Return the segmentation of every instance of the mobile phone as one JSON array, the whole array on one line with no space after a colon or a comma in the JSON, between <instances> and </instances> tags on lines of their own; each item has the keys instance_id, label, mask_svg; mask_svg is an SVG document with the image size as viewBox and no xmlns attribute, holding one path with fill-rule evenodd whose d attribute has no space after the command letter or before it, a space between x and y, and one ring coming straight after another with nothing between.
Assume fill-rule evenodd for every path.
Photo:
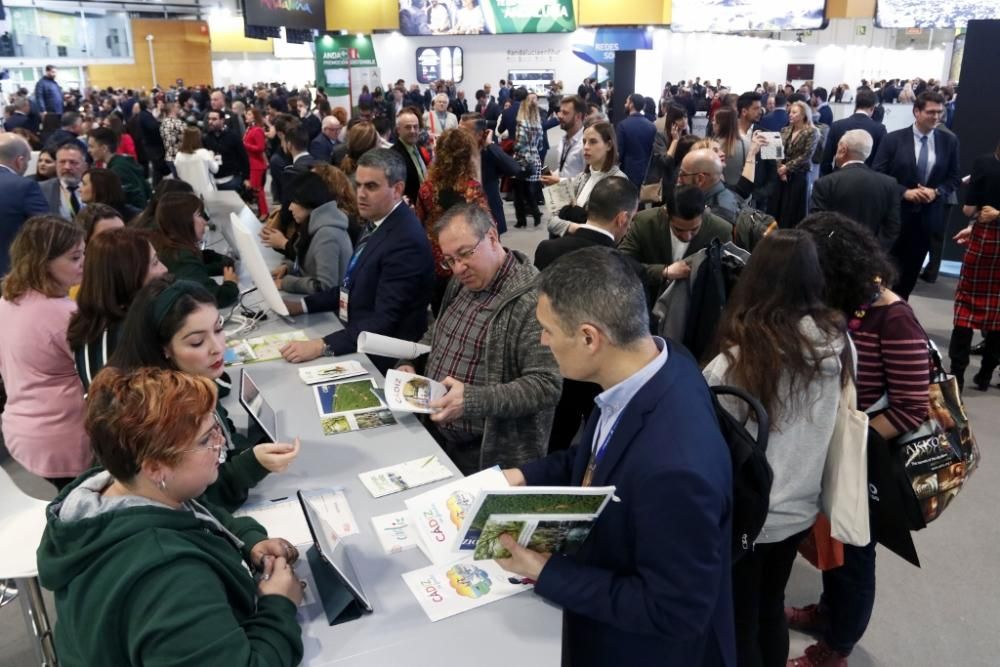
<instances>
[{"instance_id":1,"label":"mobile phone","mask_svg":"<svg viewBox=\"0 0 1000 667\"><path fill-rule=\"evenodd\" d=\"M550 167L546 166L541 170L541 174L544 175L551 175L551 171Z\"/></svg>"}]
</instances>

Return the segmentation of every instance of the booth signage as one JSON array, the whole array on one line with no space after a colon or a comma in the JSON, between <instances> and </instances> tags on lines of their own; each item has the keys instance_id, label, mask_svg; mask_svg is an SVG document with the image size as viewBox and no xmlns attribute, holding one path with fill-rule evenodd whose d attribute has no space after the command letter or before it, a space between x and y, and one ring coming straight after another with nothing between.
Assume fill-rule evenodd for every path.
<instances>
[{"instance_id":1,"label":"booth signage","mask_svg":"<svg viewBox=\"0 0 1000 667\"><path fill-rule=\"evenodd\" d=\"M243 0L243 10L244 20L246 25L326 30L325 0Z\"/></svg>"},{"instance_id":2,"label":"booth signage","mask_svg":"<svg viewBox=\"0 0 1000 667\"><path fill-rule=\"evenodd\" d=\"M411 36L544 33L571 32L576 29L573 0L400 0L399 20L401 33Z\"/></svg>"}]
</instances>

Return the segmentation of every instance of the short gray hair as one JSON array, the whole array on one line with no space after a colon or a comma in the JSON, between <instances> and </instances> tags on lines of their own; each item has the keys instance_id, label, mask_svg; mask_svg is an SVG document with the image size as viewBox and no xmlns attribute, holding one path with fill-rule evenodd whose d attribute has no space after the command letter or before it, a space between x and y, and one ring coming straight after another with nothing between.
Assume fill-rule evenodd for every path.
<instances>
[{"instance_id":1,"label":"short gray hair","mask_svg":"<svg viewBox=\"0 0 1000 667\"><path fill-rule=\"evenodd\" d=\"M390 186L406 180L407 176L407 169L402 157L394 150L383 148L375 148L366 152L358 159L357 166L376 169L383 172Z\"/></svg>"},{"instance_id":2,"label":"short gray hair","mask_svg":"<svg viewBox=\"0 0 1000 667\"><path fill-rule=\"evenodd\" d=\"M571 333L584 323L589 323L599 328L615 347L628 347L649 335L649 322L644 288L633 266L626 257L616 250L600 247L589 247L563 255L545 269L539 276L537 286L538 293L547 297L563 331Z\"/></svg>"},{"instance_id":3,"label":"short gray hair","mask_svg":"<svg viewBox=\"0 0 1000 667\"><path fill-rule=\"evenodd\" d=\"M438 235L456 221L461 220L465 222L478 238L484 238L489 231L495 226L492 216L477 204L456 204L447 210L433 226L434 235Z\"/></svg>"},{"instance_id":4,"label":"short gray hair","mask_svg":"<svg viewBox=\"0 0 1000 667\"><path fill-rule=\"evenodd\" d=\"M847 151L849 156L861 160L867 160L871 154L873 147L873 138L867 131L860 129L854 129L846 132L841 138L839 143L844 145Z\"/></svg>"},{"instance_id":5,"label":"short gray hair","mask_svg":"<svg viewBox=\"0 0 1000 667\"><path fill-rule=\"evenodd\" d=\"M18 158L22 157L26 159L30 158L31 152L30 146L24 138L12 132L0 133L0 163L7 164L11 163Z\"/></svg>"}]
</instances>

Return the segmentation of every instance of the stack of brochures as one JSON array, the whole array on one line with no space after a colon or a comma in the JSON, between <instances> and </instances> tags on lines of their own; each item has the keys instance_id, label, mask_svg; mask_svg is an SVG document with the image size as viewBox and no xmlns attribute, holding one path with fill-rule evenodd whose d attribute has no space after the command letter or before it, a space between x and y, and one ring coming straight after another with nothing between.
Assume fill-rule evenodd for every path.
<instances>
[{"instance_id":1,"label":"stack of brochures","mask_svg":"<svg viewBox=\"0 0 1000 667\"><path fill-rule=\"evenodd\" d=\"M228 366L267 361L281 358L280 349L290 342L309 340L304 331L299 330L285 333L266 335L254 338L233 340L227 341L224 356L224 363Z\"/></svg>"}]
</instances>

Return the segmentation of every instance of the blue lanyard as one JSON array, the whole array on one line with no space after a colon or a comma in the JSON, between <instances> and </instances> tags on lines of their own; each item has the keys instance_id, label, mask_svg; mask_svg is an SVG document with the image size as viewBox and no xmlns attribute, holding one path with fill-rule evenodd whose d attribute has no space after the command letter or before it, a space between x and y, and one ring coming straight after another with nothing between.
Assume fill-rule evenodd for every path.
<instances>
[{"instance_id":1,"label":"blue lanyard","mask_svg":"<svg viewBox=\"0 0 1000 667\"><path fill-rule=\"evenodd\" d=\"M612 437L623 415L624 411L622 411L615 420L604 439L593 453L593 466L596 467L601 462Z\"/></svg>"}]
</instances>

